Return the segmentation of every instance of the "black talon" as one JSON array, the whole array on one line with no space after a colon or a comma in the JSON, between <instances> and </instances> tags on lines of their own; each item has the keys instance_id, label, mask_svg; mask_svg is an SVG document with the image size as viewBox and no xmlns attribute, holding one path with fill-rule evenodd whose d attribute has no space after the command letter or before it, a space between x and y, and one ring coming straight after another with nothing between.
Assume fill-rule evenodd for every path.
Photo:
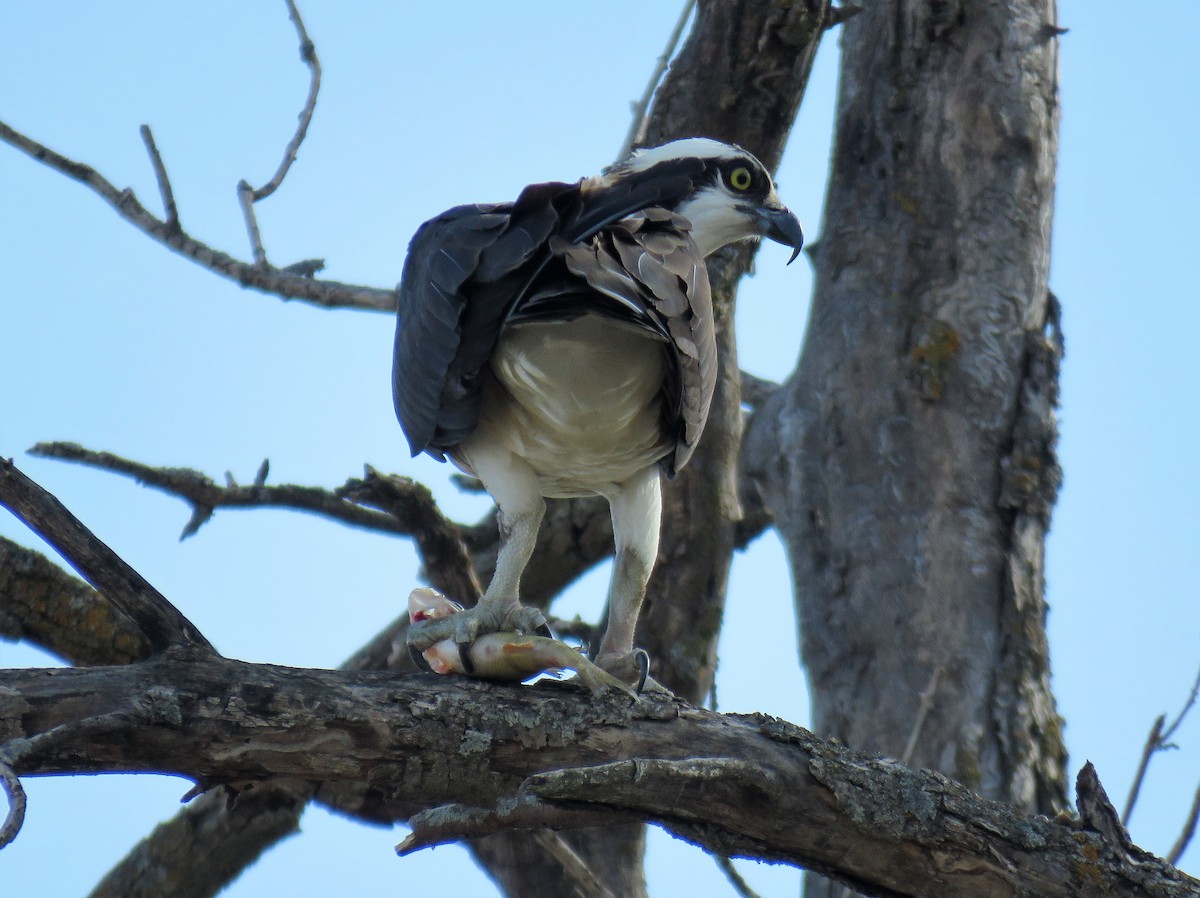
<instances>
[{"instance_id":1,"label":"black talon","mask_svg":"<svg viewBox=\"0 0 1200 898\"><path fill-rule=\"evenodd\" d=\"M649 673L650 658L647 652L641 649L637 649L634 654L636 662L638 666L639 674L635 690L638 695L641 695Z\"/></svg>"},{"instance_id":2,"label":"black talon","mask_svg":"<svg viewBox=\"0 0 1200 898\"><path fill-rule=\"evenodd\" d=\"M410 656L417 668L417 669L428 673L433 673L432 669L425 658L422 651L409 644L408 649Z\"/></svg>"},{"instance_id":3,"label":"black talon","mask_svg":"<svg viewBox=\"0 0 1200 898\"><path fill-rule=\"evenodd\" d=\"M471 643L457 643L457 647L461 664L465 673L469 676L475 675L475 666L473 661L470 656Z\"/></svg>"}]
</instances>

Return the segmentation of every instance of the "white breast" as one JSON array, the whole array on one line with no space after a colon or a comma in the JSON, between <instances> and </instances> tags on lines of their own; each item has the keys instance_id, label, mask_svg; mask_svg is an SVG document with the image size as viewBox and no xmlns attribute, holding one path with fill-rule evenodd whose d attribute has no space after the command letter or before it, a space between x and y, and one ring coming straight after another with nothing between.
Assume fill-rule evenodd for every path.
<instances>
[{"instance_id":1,"label":"white breast","mask_svg":"<svg viewBox=\"0 0 1200 898\"><path fill-rule=\"evenodd\" d=\"M664 344L652 335L591 314L568 322L537 322L511 326L504 331L491 362L492 378L485 385L479 428L527 461L537 472L544 496L572 496L602 493L661 459L673 449L674 441L662 432L660 394L667 363Z\"/></svg>"}]
</instances>

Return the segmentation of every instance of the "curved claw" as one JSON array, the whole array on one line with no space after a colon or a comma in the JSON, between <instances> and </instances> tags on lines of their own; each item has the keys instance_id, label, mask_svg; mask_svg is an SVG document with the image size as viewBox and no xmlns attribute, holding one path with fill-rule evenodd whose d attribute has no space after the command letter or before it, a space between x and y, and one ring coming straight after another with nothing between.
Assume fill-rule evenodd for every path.
<instances>
[{"instance_id":1,"label":"curved claw","mask_svg":"<svg viewBox=\"0 0 1200 898\"><path fill-rule=\"evenodd\" d=\"M650 658L647 652L641 649L636 649L634 653L639 673L635 688L636 694L641 695L649 673Z\"/></svg>"},{"instance_id":2,"label":"curved claw","mask_svg":"<svg viewBox=\"0 0 1200 898\"><path fill-rule=\"evenodd\" d=\"M434 672L426 659L422 650L411 644L408 644L408 651L411 659L418 670L428 673Z\"/></svg>"},{"instance_id":3,"label":"curved claw","mask_svg":"<svg viewBox=\"0 0 1200 898\"><path fill-rule=\"evenodd\" d=\"M596 665L621 681L635 685L636 694L641 694L648 679L650 659L648 653L642 649L636 649L627 655L607 654L599 656L594 660Z\"/></svg>"}]
</instances>

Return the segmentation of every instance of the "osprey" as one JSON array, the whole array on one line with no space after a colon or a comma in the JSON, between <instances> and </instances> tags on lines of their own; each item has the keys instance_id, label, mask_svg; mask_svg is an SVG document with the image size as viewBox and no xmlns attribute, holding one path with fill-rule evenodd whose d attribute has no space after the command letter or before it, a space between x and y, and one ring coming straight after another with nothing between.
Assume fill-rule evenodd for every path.
<instances>
[{"instance_id":1,"label":"osprey","mask_svg":"<svg viewBox=\"0 0 1200 898\"><path fill-rule=\"evenodd\" d=\"M660 471L671 477L688 461L704 428L718 371L713 315L705 257L733 241L763 235L793 248L793 261L804 243L800 221L780 202L768 171L752 154L737 146L705 138L688 138L638 152L600 175L571 183L531 184L512 203L457 206L423 224L412 238L399 287L393 380L394 407L414 457L423 451L477 476L497 504L502 541L493 578L476 608L413 626L408 643L419 652L451 636L462 645L488 632L528 632L546 626L542 612L519 603L519 581L535 545L546 497L604 496L610 504L616 548L607 627L595 658L600 667L632 680L645 675L645 654L633 652L634 628L657 551L661 513Z\"/></svg>"}]
</instances>

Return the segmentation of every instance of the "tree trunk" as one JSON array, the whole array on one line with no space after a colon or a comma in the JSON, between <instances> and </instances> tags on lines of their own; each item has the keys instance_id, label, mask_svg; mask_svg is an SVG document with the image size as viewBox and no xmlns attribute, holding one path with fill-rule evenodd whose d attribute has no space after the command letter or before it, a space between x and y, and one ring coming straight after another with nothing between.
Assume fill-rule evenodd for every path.
<instances>
[{"instance_id":1,"label":"tree trunk","mask_svg":"<svg viewBox=\"0 0 1200 898\"><path fill-rule=\"evenodd\" d=\"M808 333L798 370L754 421L759 473L784 536L796 587L803 659L811 679L814 730L865 751L879 752L943 772L990 797L1046 813L1064 806L1064 748L1050 685L1043 591L1043 541L1060 476L1054 452L1059 339L1057 309L1047 284L1057 137L1057 36L1054 0L932 2L928 0L889 0L872 4L845 24L835 151L821 240L812 250L817 279ZM836 895L839 889L810 877L808 895Z\"/></svg>"},{"instance_id":2,"label":"tree trunk","mask_svg":"<svg viewBox=\"0 0 1200 898\"><path fill-rule=\"evenodd\" d=\"M709 264L721 364L717 387L702 440L685 470L664 488L662 535L657 562L638 630L638 644L650 651L653 676L685 699L701 703L712 688L716 665L716 650L740 512L736 485L742 426L737 357L732 324L737 283L750 267L754 249L743 244L716 254ZM797 4L730 3L701 0L689 36L655 96L654 105L635 141L638 146L656 145L680 137L703 135L740 144L755 153L772 172L778 165L805 88L828 12L828 0L810 0ZM474 854L510 895L561 894L561 865L530 843L527 834L507 833L488 838L485 852L479 842L470 843ZM572 845L582 857L604 861L592 867L614 894L635 898L646 895L641 860L645 837L642 824L626 824L572 835ZM769 77L770 90L760 89Z\"/></svg>"}]
</instances>

